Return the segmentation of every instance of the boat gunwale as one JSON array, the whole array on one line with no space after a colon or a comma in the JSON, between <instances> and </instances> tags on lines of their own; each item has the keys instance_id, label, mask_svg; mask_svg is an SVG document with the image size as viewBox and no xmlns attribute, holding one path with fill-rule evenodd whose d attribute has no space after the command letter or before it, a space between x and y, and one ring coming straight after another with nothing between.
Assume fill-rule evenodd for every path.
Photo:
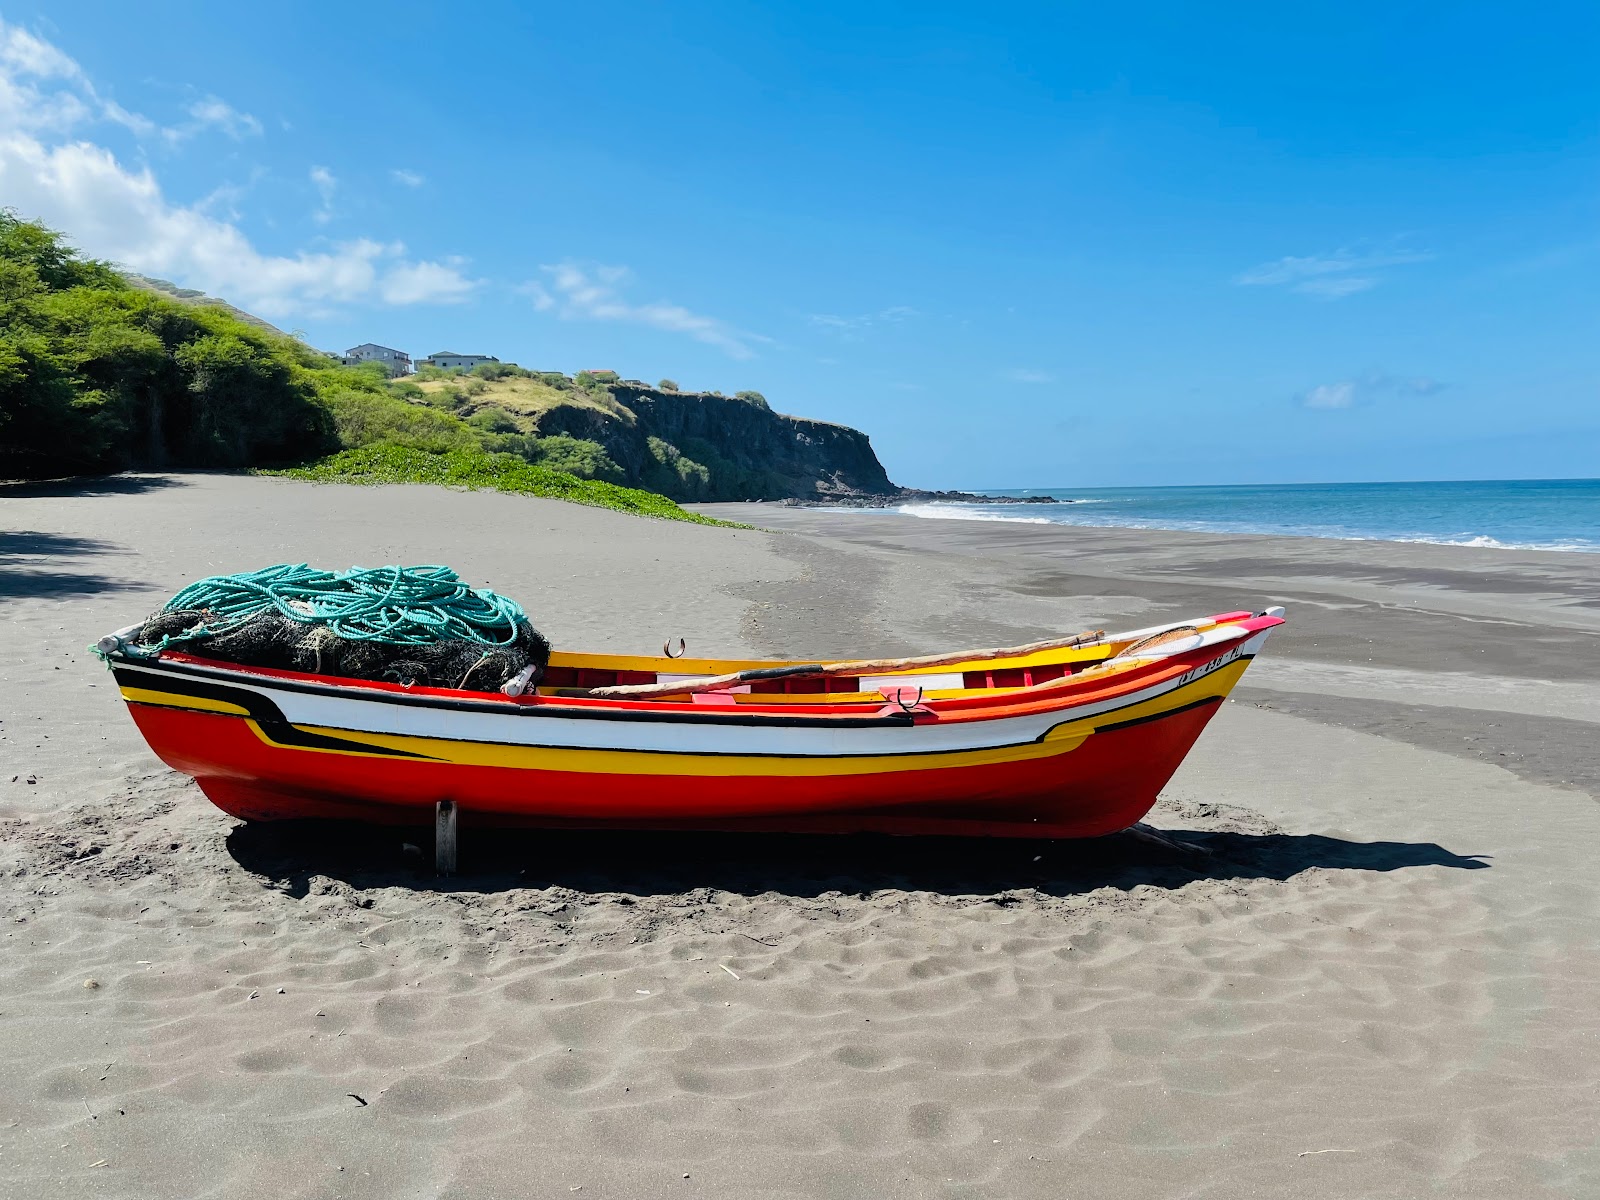
<instances>
[{"instance_id":1,"label":"boat gunwale","mask_svg":"<svg viewBox=\"0 0 1600 1200\"><path fill-rule=\"evenodd\" d=\"M773 705L774 712L752 704L723 707L687 702L637 701L541 696L505 698L450 689L412 688L370 680L328 681L330 677L229 663L169 652L161 657L113 656L114 665L217 683L468 713L588 720L846 729L902 726L947 720L963 723L1002 720L1056 710L1064 712L1154 684L1225 657L1257 634L1282 622L1280 618L1264 616L1238 622L1239 636L1108 674L1099 688L1093 679L1031 695L1027 689L998 690L995 694L930 699L908 710L887 699L881 708L863 713L864 703L805 705L811 711L795 712L796 704Z\"/></svg>"}]
</instances>

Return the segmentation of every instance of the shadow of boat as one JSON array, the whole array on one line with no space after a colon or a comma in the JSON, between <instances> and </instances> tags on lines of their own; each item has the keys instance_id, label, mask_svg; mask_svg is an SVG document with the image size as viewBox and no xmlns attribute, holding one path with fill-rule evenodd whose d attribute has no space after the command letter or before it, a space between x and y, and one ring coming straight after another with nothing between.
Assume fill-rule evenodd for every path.
<instances>
[{"instance_id":1,"label":"shadow of boat","mask_svg":"<svg viewBox=\"0 0 1600 1200\"><path fill-rule=\"evenodd\" d=\"M832 892L859 896L887 889L1012 900L1004 894L1025 889L1060 898L1100 889L1178 888L1198 880L1287 880L1312 869L1383 871L1430 867L1472 870L1488 867L1482 855L1459 855L1434 843L1359 842L1318 835L1167 831L1207 854L1175 854L1123 834L1079 841L983 840L920 838L588 831L462 831L461 873L438 879L431 869L431 831L323 822L285 822L239 825L228 834L227 849L239 865L297 896L307 895L313 876L329 877L359 889L400 886L426 891L492 893L517 888L560 887L583 893L655 897L706 888L747 896L770 893L811 899Z\"/></svg>"}]
</instances>

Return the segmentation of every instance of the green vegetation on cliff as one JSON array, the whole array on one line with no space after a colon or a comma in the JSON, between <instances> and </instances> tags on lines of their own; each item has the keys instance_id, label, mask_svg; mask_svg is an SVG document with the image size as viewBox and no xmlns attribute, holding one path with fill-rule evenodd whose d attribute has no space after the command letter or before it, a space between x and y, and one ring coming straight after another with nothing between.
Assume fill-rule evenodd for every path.
<instances>
[{"instance_id":1,"label":"green vegetation on cliff","mask_svg":"<svg viewBox=\"0 0 1600 1200\"><path fill-rule=\"evenodd\" d=\"M0 210L0 479L180 467L281 467L315 478L447 482L569 498L626 511L688 519L674 502L880 494L894 490L864 435L847 427L776 414L759 392L683 392L669 379L656 388L610 371L540 372L497 361L468 371L424 368L413 377L391 380L377 363L349 367L219 300L160 280L126 275L75 254L58 233Z\"/></svg>"},{"instance_id":2,"label":"green vegetation on cliff","mask_svg":"<svg viewBox=\"0 0 1600 1200\"><path fill-rule=\"evenodd\" d=\"M0 209L0 479L112 472L132 468L285 466L296 477L353 482L423 482L554 497L641 515L713 524L659 495L616 485L622 475L598 444L560 435L541 438L519 433L514 422L489 415L465 421L450 403L433 405L415 384L388 381L378 367L347 367L219 301L160 281L119 275L109 265L77 256L55 231Z\"/></svg>"},{"instance_id":3,"label":"green vegetation on cliff","mask_svg":"<svg viewBox=\"0 0 1600 1200\"><path fill-rule=\"evenodd\" d=\"M264 461L296 459L337 448L334 421L318 395L327 387L310 351L287 337L248 325L219 308L188 304L130 284L104 263L82 259L49 229L0 210L0 474L10 477L112 471L137 466L242 466Z\"/></svg>"},{"instance_id":4,"label":"green vegetation on cliff","mask_svg":"<svg viewBox=\"0 0 1600 1200\"><path fill-rule=\"evenodd\" d=\"M455 416L507 440L502 448L594 478L646 488L685 502L762 500L890 493L895 491L864 435L847 427L776 413L760 392L743 391L730 398L716 392L684 392L670 379L654 387L605 371L584 371L570 377L558 372L538 372L504 364L485 364L470 372L425 370L393 387L412 402Z\"/></svg>"}]
</instances>

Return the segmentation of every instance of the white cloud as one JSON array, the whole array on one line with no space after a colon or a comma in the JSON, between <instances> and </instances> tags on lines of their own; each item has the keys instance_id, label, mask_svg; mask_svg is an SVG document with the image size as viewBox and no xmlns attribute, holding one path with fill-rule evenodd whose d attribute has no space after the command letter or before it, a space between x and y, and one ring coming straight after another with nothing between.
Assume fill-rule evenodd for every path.
<instances>
[{"instance_id":1,"label":"white cloud","mask_svg":"<svg viewBox=\"0 0 1600 1200\"><path fill-rule=\"evenodd\" d=\"M142 138L159 132L157 123L101 95L75 61L51 44L25 30L0 20L0 131L63 132L91 120L102 120L123 126Z\"/></svg>"},{"instance_id":2,"label":"white cloud","mask_svg":"<svg viewBox=\"0 0 1600 1200\"><path fill-rule=\"evenodd\" d=\"M284 255L262 254L231 221L242 190L226 183L192 206L169 203L150 167L126 168L109 149L74 135L96 120L116 123L143 137L158 132L173 144L205 127L239 138L261 133L261 122L211 95L189 106L190 125L167 130L101 96L76 62L44 40L0 20L0 195L8 206L64 230L86 252L220 296L267 315L316 313L341 303L379 302L396 305L461 301L478 285L464 274L461 260L409 262L402 246L361 238ZM323 201L317 219L328 219L337 181L327 168L316 167L310 176Z\"/></svg>"},{"instance_id":3,"label":"white cloud","mask_svg":"<svg viewBox=\"0 0 1600 1200\"><path fill-rule=\"evenodd\" d=\"M1235 283L1244 286L1285 286L1296 292L1330 300L1336 300L1376 286L1381 277L1373 273L1388 267L1430 261L1432 254L1401 249L1367 250L1344 248L1330 254L1306 256L1288 256L1253 267L1235 278Z\"/></svg>"},{"instance_id":4,"label":"white cloud","mask_svg":"<svg viewBox=\"0 0 1600 1200\"><path fill-rule=\"evenodd\" d=\"M1399 378L1380 373L1371 373L1358 379L1346 380L1314 387L1298 398L1304 408L1320 410L1342 410L1367 405L1385 396L1421 396L1433 394L1444 386L1437 381L1426 377Z\"/></svg>"},{"instance_id":5,"label":"white cloud","mask_svg":"<svg viewBox=\"0 0 1600 1200\"><path fill-rule=\"evenodd\" d=\"M633 278L628 268L615 266L584 266L571 262L542 266L550 285L535 281L521 289L531 297L536 310L545 311L557 310L562 318L629 322L681 334L718 347L736 359L750 359L755 353L750 343L765 343L770 339L733 328L722 321L664 301L641 304L629 303L620 292Z\"/></svg>"},{"instance_id":6,"label":"white cloud","mask_svg":"<svg viewBox=\"0 0 1600 1200\"><path fill-rule=\"evenodd\" d=\"M1004 378L1013 382L1028 384L1044 384L1054 382L1055 378L1054 374L1041 370L1022 368L1011 368L1001 373Z\"/></svg>"},{"instance_id":7,"label":"white cloud","mask_svg":"<svg viewBox=\"0 0 1600 1200\"><path fill-rule=\"evenodd\" d=\"M333 201L337 186L337 181L330 170L321 166L314 166L309 173L309 178L319 194L321 201L320 207L313 213L313 220L320 224L327 224L333 217Z\"/></svg>"},{"instance_id":8,"label":"white cloud","mask_svg":"<svg viewBox=\"0 0 1600 1200\"><path fill-rule=\"evenodd\" d=\"M208 129L216 129L238 140L263 133L261 122L211 94L193 102L187 108L189 122L167 128L101 94L77 62L51 44L25 30L0 20L0 129L62 132L94 119L120 125L141 139L160 136L173 145Z\"/></svg>"},{"instance_id":9,"label":"white cloud","mask_svg":"<svg viewBox=\"0 0 1600 1200\"><path fill-rule=\"evenodd\" d=\"M462 275L462 259L451 259L444 263L428 261L399 265L389 270L380 283L379 294L386 303L397 305L424 303L454 303L466 300L479 283Z\"/></svg>"},{"instance_id":10,"label":"white cloud","mask_svg":"<svg viewBox=\"0 0 1600 1200\"><path fill-rule=\"evenodd\" d=\"M6 74L21 74L43 79L57 78L76 82L86 86L88 82L78 64L54 46L17 27L0 22L0 65L6 69Z\"/></svg>"},{"instance_id":11,"label":"white cloud","mask_svg":"<svg viewBox=\"0 0 1600 1200\"><path fill-rule=\"evenodd\" d=\"M424 176L412 170L396 168L390 171L391 178L402 185L413 188L421 187L426 181Z\"/></svg>"},{"instance_id":12,"label":"white cloud","mask_svg":"<svg viewBox=\"0 0 1600 1200\"><path fill-rule=\"evenodd\" d=\"M184 136L208 128L215 128L237 141L247 136L262 136L263 130L261 122L253 115L239 111L217 97L210 95L189 105L188 111L194 123L184 131Z\"/></svg>"}]
</instances>

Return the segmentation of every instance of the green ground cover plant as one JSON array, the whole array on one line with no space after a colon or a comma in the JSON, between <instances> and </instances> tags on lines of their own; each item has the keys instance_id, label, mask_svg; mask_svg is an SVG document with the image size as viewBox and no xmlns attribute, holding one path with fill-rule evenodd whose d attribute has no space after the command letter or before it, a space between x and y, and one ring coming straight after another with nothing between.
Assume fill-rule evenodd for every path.
<instances>
[{"instance_id":1,"label":"green ground cover plant","mask_svg":"<svg viewBox=\"0 0 1600 1200\"><path fill-rule=\"evenodd\" d=\"M749 528L686 511L672 501L657 494L578 476L529 462L511 453L490 453L477 448L433 451L378 442L358 449L346 450L305 466L259 471L263 474L326 483L371 484L424 483L471 490L483 489L559 499L637 515L715 526Z\"/></svg>"}]
</instances>

